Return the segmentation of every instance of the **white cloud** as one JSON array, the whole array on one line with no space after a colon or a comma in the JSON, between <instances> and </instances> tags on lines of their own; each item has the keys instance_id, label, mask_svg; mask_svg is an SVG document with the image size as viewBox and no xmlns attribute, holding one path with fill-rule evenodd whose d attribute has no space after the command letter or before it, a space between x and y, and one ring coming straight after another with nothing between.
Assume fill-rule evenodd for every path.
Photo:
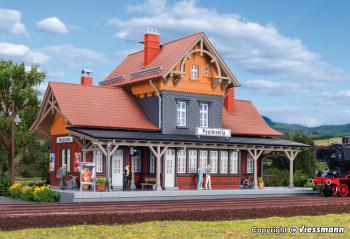
<instances>
[{"instance_id":1,"label":"white cloud","mask_svg":"<svg viewBox=\"0 0 350 239\"><path fill-rule=\"evenodd\" d=\"M24 35L29 36L29 35L26 30L25 26L21 21L21 14L19 11L7 9L0 8L0 31L1 31L15 35Z\"/></svg>"},{"instance_id":2,"label":"white cloud","mask_svg":"<svg viewBox=\"0 0 350 239\"><path fill-rule=\"evenodd\" d=\"M129 5L127 9L128 12L137 12L151 14L158 14L162 12L166 9L166 1L164 0L147 0L142 3L133 5Z\"/></svg>"},{"instance_id":3,"label":"white cloud","mask_svg":"<svg viewBox=\"0 0 350 239\"><path fill-rule=\"evenodd\" d=\"M78 66L84 67L89 66L94 66L104 64L108 64L109 62L108 58L104 55L100 53L84 48L77 48L70 44L63 44L65 45L60 45L48 47L45 50L51 55L59 60L64 64L71 67Z\"/></svg>"},{"instance_id":4,"label":"white cloud","mask_svg":"<svg viewBox=\"0 0 350 239\"><path fill-rule=\"evenodd\" d=\"M52 78L63 77L65 76L65 72L61 71L59 72L49 72L47 73L48 77Z\"/></svg>"},{"instance_id":5,"label":"white cloud","mask_svg":"<svg viewBox=\"0 0 350 239\"><path fill-rule=\"evenodd\" d=\"M304 88L301 84L295 83L283 82L279 82L268 80L256 79L252 79L254 80L249 80L244 83L242 87L244 89L252 90L264 93L276 95L287 94L291 94L304 92Z\"/></svg>"},{"instance_id":6,"label":"white cloud","mask_svg":"<svg viewBox=\"0 0 350 239\"><path fill-rule=\"evenodd\" d=\"M160 6L161 11L147 11L152 4L152 1L147 1L142 4L132 5L128 7L129 11L145 12L145 15L140 17L134 15L129 19L112 18L108 22L109 24L117 27L119 31L115 34L117 38L139 40L148 27L156 27L161 34L162 39L169 40L179 35L190 34L200 31L204 31L217 48L223 55L226 61L237 67L248 72L258 74L277 74L303 81L308 81L312 80L321 81L327 81L343 79L347 79L350 77L342 69L335 67L323 60L319 54L311 51L303 44L302 40L282 35L272 24L262 24L242 19L239 15L231 14L222 14L213 9L209 9L197 6L195 1L185 1L176 2L172 5L167 4L162 1L156 1L155 4Z\"/></svg>"},{"instance_id":7,"label":"white cloud","mask_svg":"<svg viewBox=\"0 0 350 239\"><path fill-rule=\"evenodd\" d=\"M55 17L49 17L51 18L47 18L40 21L36 24L38 29L42 31L53 33L64 34L68 33L68 30L66 26L59 18Z\"/></svg>"},{"instance_id":8,"label":"white cloud","mask_svg":"<svg viewBox=\"0 0 350 239\"><path fill-rule=\"evenodd\" d=\"M339 106L346 106L350 104L350 90L342 90L334 93L330 92L323 92L319 98L319 102L318 100L319 105L326 106L338 105Z\"/></svg>"},{"instance_id":9,"label":"white cloud","mask_svg":"<svg viewBox=\"0 0 350 239\"><path fill-rule=\"evenodd\" d=\"M35 51L24 45L20 44L16 44L4 42L0 42L0 55L1 57L9 59L22 61L29 64L42 64L46 63L49 59L50 57L44 53L43 52Z\"/></svg>"}]
</instances>

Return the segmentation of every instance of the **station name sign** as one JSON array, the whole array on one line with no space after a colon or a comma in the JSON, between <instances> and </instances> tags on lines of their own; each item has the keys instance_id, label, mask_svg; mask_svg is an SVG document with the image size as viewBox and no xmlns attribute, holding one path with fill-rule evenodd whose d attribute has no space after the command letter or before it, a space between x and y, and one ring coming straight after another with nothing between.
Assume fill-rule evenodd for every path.
<instances>
[{"instance_id":1,"label":"station name sign","mask_svg":"<svg viewBox=\"0 0 350 239\"><path fill-rule=\"evenodd\" d=\"M201 136L209 136L226 137L231 137L231 131L230 129L214 128L207 128L197 127L196 130L196 135Z\"/></svg>"},{"instance_id":2,"label":"station name sign","mask_svg":"<svg viewBox=\"0 0 350 239\"><path fill-rule=\"evenodd\" d=\"M57 137L56 139L56 143L72 143L73 141L73 137L69 136L64 136L66 137Z\"/></svg>"}]
</instances>

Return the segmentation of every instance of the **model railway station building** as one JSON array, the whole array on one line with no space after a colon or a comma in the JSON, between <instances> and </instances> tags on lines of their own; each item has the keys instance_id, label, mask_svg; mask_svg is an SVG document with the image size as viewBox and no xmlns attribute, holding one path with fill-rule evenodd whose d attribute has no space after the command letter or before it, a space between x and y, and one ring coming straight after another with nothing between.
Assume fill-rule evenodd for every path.
<instances>
[{"instance_id":1,"label":"model railway station building","mask_svg":"<svg viewBox=\"0 0 350 239\"><path fill-rule=\"evenodd\" d=\"M80 84L49 82L38 116L31 127L39 139L51 139L51 155L53 159L50 171L51 185L59 185L55 174L63 164L67 165L68 174L79 176L79 163L84 162L95 162L97 176L106 177L109 190L121 190L123 185L123 169L127 164L131 165L132 174L131 187L141 188L142 183L151 178L155 180L153 190L172 189L193 189L197 188L197 166L211 164L212 189L226 189L239 188L243 178L250 176L254 181L254 186L257 187L257 179L261 173L262 159L268 155L285 155L290 161L290 187L293 187L293 162L297 154L308 145L281 139L282 133L269 127L250 101L235 99L235 89L241 85L203 32L162 44L160 42L160 34L154 31L148 31L144 36L144 50L129 55L98 85L94 85L91 75L87 74L82 75Z\"/></svg>"}]
</instances>

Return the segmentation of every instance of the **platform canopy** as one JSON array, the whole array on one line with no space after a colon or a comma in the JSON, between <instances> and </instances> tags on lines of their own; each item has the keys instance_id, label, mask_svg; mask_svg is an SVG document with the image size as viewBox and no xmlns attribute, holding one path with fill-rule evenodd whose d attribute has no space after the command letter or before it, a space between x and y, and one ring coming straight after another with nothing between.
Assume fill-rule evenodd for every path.
<instances>
[{"instance_id":1,"label":"platform canopy","mask_svg":"<svg viewBox=\"0 0 350 239\"><path fill-rule=\"evenodd\" d=\"M111 129L88 128L70 127L66 129L82 147L83 155L83 160L85 160L86 152L96 150L101 150L107 159L107 184L110 178L109 172L110 170L110 160L111 156L119 146L140 147L149 147L157 159L156 176L156 189L161 191L160 180L160 162L163 155L168 148L189 148L193 147L197 148L214 149L247 150L254 160L254 168L257 169L257 162L260 157L271 154L280 155L284 155L290 160L290 182L289 187L293 189L293 162L299 152L310 146L308 145L279 138L267 137L215 137L188 135L167 135L155 132L126 131ZM254 185L257 189L257 170L254 170Z\"/></svg>"}]
</instances>

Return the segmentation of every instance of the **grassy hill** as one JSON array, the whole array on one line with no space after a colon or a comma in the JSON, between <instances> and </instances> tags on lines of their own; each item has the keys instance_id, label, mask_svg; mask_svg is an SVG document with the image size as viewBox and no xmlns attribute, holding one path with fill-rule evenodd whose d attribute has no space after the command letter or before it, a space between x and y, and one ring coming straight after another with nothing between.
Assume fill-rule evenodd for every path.
<instances>
[{"instance_id":1,"label":"grassy hill","mask_svg":"<svg viewBox=\"0 0 350 239\"><path fill-rule=\"evenodd\" d=\"M350 124L338 125L324 125L316 127L309 127L297 124L291 124L276 122L272 121L272 120L265 116L263 116L264 119L271 127L284 133L289 133L295 131L301 131L312 137L317 138L323 139L328 138L338 137L350 135Z\"/></svg>"}]
</instances>

